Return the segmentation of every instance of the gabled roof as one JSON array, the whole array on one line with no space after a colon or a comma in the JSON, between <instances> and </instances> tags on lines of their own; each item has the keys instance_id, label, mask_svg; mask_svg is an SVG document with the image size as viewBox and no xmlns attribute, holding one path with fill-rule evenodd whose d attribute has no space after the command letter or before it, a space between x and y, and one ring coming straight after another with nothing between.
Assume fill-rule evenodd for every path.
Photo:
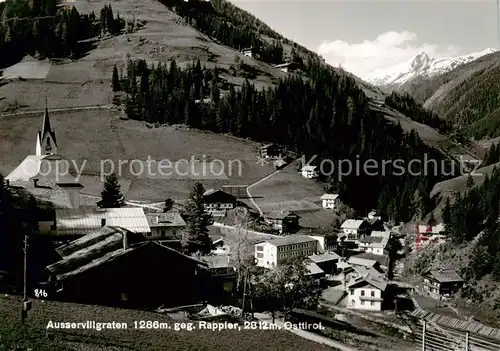
<instances>
[{"instance_id":1,"label":"gabled roof","mask_svg":"<svg viewBox=\"0 0 500 351\"><path fill-rule=\"evenodd\" d=\"M391 234L391 231L371 231L370 237L385 237L390 238Z\"/></svg>"},{"instance_id":2,"label":"gabled roof","mask_svg":"<svg viewBox=\"0 0 500 351\"><path fill-rule=\"evenodd\" d=\"M368 253L364 252L366 253L361 253L350 257L356 259L361 259L369 261L374 261L378 262L381 266L388 267L390 258L386 255L379 255L371 253Z\"/></svg>"},{"instance_id":3,"label":"gabled roof","mask_svg":"<svg viewBox=\"0 0 500 351\"><path fill-rule=\"evenodd\" d=\"M306 262L306 267L308 270L307 276L308 275L323 274L324 272L316 263L309 261L310 262Z\"/></svg>"},{"instance_id":4,"label":"gabled roof","mask_svg":"<svg viewBox=\"0 0 500 351\"><path fill-rule=\"evenodd\" d=\"M318 166L306 165L302 167L301 170L304 171L314 171L317 167Z\"/></svg>"},{"instance_id":5,"label":"gabled roof","mask_svg":"<svg viewBox=\"0 0 500 351\"><path fill-rule=\"evenodd\" d=\"M287 164L287 162L282 159L279 159L275 161L274 160L273 165L277 167L281 167Z\"/></svg>"},{"instance_id":6,"label":"gabled roof","mask_svg":"<svg viewBox=\"0 0 500 351\"><path fill-rule=\"evenodd\" d=\"M175 212L170 212L146 213L145 215L148 221L149 227L182 227L186 225L186 224L179 212Z\"/></svg>"},{"instance_id":7,"label":"gabled roof","mask_svg":"<svg viewBox=\"0 0 500 351\"><path fill-rule=\"evenodd\" d=\"M365 276L363 276L356 278L349 283L347 285L348 288L354 288L359 285L368 284L384 292L387 287L387 282L382 276L378 276L372 273L369 273Z\"/></svg>"},{"instance_id":8,"label":"gabled roof","mask_svg":"<svg viewBox=\"0 0 500 351\"><path fill-rule=\"evenodd\" d=\"M106 219L105 225L112 226L121 227L132 232L139 233L147 233L151 231L143 209L141 208L109 208L105 209L85 208L77 209L56 209L56 221L57 233L60 235L83 235L91 233L99 229L102 225L102 219Z\"/></svg>"},{"instance_id":9,"label":"gabled roof","mask_svg":"<svg viewBox=\"0 0 500 351\"><path fill-rule=\"evenodd\" d=\"M366 222L363 220L347 219L341 226L342 229L359 229L362 224Z\"/></svg>"},{"instance_id":10,"label":"gabled roof","mask_svg":"<svg viewBox=\"0 0 500 351\"><path fill-rule=\"evenodd\" d=\"M367 267L371 267L375 266L378 262L376 260L360 258L358 257L352 256L348 259L348 263L352 265L359 265Z\"/></svg>"},{"instance_id":11,"label":"gabled roof","mask_svg":"<svg viewBox=\"0 0 500 351\"><path fill-rule=\"evenodd\" d=\"M449 269L447 270L432 270L423 275L428 275L432 277L441 283L450 282L462 282L463 280L458 274L455 270Z\"/></svg>"},{"instance_id":12,"label":"gabled roof","mask_svg":"<svg viewBox=\"0 0 500 351\"><path fill-rule=\"evenodd\" d=\"M133 238L133 233L129 233L122 228L114 227L104 227L83 237L73 241L56 249L57 252L62 256L61 260L46 267L50 272L56 276L58 280L63 280L69 277L74 276L111 261L119 257L147 246L157 246L163 249L185 257L199 264L206 265L206 264L183 254L175 250L152 241L135 243L131 242L127 248L124 247L124 235L128 235L130 239Z\"/></svg>"},{"instance_id":13,"label":"gabled roof","mask_svg":"<svg viewBox=\"0 0 500 351\"><path fill-rule=\"evenodd\" d=\"M321 200L333 200L337 199L339 195L337 194L325 194L320 197Z\"/></svg>"},{"instance_id":14,"label":"gabled roof","mask_svg":"<svg viewBox=\"0 0 500 351\"><path fill-rule=\"evenodd\" d=\"M314 242L318 241L308 236L302 235L290 235L280 238L275 238L268 240L264 241L274 246L282 246L295 244L299 244L309 242Z\"/></svg>"},{"instance_id":15,"label":"gabled roof","mask_svg":"<svg viewBox=\"0 0 500 351\"><path fill-rule=\"evenodd\" d=\"M384 249L386 248L388 244L389 238L385 236L384 237L380 236L365 236L359 239L360 245L361 246L363 246L373 248L380 248Z\"/></svg>"},{"instance_id":16,"label":"gabled roof","mask_svg":"<svg viewBox=\"0 0 500 351\"><path fill-rule=\"evenodd\" d=\"M261 149L266 149L272 147L276 147L276 145L272 143L268 144L266 144L262 146L261 145Z\"/></svg>"},{"instance_id":17,"label":"gabled roof","mask_svg":"<svg viewBox=\"0 0 500 351\"><path fill-rule=\"evenodd\" d=\"M227 268L231 267L229 255L210 255L206 256L200 257L200 259L204 262L208 264L209 268Z\"/></svg>"},{"instance_id":18,"label":"gabled roof","mask_svg":"<svg viewBox=\"0 0 500 351\"><path fill-rule=\"evenodd\" d=\"M220 189L216 189L213 188L206 190L203 195L203 197L207 197L218 193L222 194L227 197L235 198L234 196Z\"/></svg>"},{"instance_id":19,"label":"gabled roof","mask_svg":"<svg viewBox=\"0 0 500 351\"><path fill-rule=\"evenodd\" d=\"M291 211L273 211L263 215L266 217L264 218L273 219L279 219L281 220L289 216L295 216L299 218L301 217Z\"/></svg>"},{"instance_id":20,"label":"gabled roof","mask_svg":"<svg viewBox=\"0 0 500 351\"><path fill-rule=\"evenodd\" d=\"M276 68L283 68L291 66L291 63L289 62L285 62L287 63L283 63L275 65Z\"/></svg>"}]
</instances>

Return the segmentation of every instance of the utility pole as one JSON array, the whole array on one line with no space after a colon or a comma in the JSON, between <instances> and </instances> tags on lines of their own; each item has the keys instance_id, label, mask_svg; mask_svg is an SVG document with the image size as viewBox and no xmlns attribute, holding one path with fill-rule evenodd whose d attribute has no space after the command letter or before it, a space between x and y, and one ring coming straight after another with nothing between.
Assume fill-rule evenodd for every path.
<instances>
[{"instance_id":1,"label":"utility pole","mask_svg":"<svg viewBox=\"0 0 500 351\"><path fill-rule=\"evenodd\" d=\"M250 300L250 307L252 319L254 318L253 301L252 293L251 276L250 272L247 268L248 280L248 292Z\"/></svg>"},{"instance_id":2,"label":"utility pole","mask_svg":"<svg viewBox=\"0 0 500 351\"><path fill-rule=\"evenodd\" d=\"M246 297L247 279L247 275L245 271L244 282L243 293L242 310L242 317L244 317L245 311L245 303Z\"/></svg>"},{"instance_id":3,"label":"utility pole","mask_svg":"<svg viewBox=\"0 0 500 351\"><path fill-rule=\"evenodd\" d=\"M23 250L24 254L23 283L23 293L22 310L21 321L23 325L27 316L27 312L31 309L31 304L27 297L27 259L28 241L28 237L27 233L25 233L24 238L24 248Z\"/></svg>"}]
</instances>

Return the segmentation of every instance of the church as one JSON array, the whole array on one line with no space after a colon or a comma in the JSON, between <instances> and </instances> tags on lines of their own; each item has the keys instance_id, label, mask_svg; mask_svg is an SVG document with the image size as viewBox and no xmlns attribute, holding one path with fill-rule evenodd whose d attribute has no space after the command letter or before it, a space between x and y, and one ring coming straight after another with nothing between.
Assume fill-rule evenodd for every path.
<instances>
[{"instance_id":1,"label":"church","mask_svg":"<svg viewBox=\"0 0 500 351\"><path fill-rule=\"evenodd\" d=\"M80 193L83 186L74 175L70 161L59 155L59 148L57 141L55 130L51 126L47 102L42 121L41 129L37 132L35 150L35 154L27 156L5 179L10 187L24 188L38 200L54 208L60 208L75 209L80 207Z\"/></svg>"}]
</instances>

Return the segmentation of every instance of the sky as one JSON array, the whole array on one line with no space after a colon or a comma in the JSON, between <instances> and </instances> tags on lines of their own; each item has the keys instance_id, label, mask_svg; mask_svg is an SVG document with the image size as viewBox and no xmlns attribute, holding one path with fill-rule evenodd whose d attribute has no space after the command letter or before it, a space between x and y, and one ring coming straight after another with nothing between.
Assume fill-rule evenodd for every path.
<instances>
[{"instance_id":1,"label":"sky","mask_svg":"<svg viewBox=\"0 0 500 351\"><path fill-rule=\"evenodd\" d=\"M457 0L453 1L435 0L427 1L419 0L409 1L405 0L395 1L325 0L321 1L301 0L292 1L276 0L230 0L235 4L253 14L279 33L320 54L331 64L335 66L341 65L345 69L363 78L376 70L386 68L411 59L421 52L426 52L430 57L437 58L453 57L481 51L487 48L498 48L497 21L497 6L495 0Z\"/></svg>"}]
</instances>

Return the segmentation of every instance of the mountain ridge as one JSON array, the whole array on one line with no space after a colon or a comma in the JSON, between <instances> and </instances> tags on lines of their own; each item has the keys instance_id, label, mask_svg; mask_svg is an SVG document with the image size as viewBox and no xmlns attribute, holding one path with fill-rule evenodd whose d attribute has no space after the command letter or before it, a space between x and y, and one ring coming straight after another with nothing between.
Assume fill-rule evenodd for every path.
<instances>
[{"instance_id":1,"label":"mountain ridge","mask_svg":"<svg viewBox=\"0 0 500 351\"><path fill-rule=\"evenodd\" d=\"M450 58L431 58L426 52L422 52L411 59L387 68L381 69L373 72L367 76L366 81L374 85L391 89L396 89L405 84L419 77L433 77L451 71L459 66L475 60L481 57L497 52L497 49L489 48L482 51L471 53Z\"/></svg>"}]
</instances>

